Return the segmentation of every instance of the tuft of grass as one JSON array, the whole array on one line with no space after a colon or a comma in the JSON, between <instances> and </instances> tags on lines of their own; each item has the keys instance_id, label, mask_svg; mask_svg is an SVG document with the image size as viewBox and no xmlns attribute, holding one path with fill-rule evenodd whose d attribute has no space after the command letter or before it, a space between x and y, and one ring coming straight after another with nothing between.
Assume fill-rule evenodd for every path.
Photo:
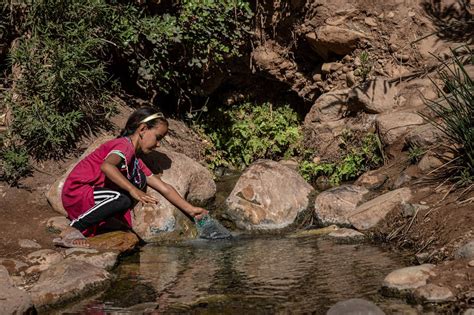
<instances>
[{"instance_id":1,"label":"tuft of grass","mask_svg":"<svg viewBox=\"0 0 474 315\"><path fill-rule=\"evenodd\" d=\"M474 65L474 55L472 51L469 47L464 47L468 55L461 56L457 55L456 51L452 50L452 57L448 60L437 59L444 65L438 72L443 84L438 86L432 79L432 81L441 97L435 100L424 99L425 103L434 115L430 116L421 113L427 120L444 133L450 143L450 146L455 153L455 157L452 163L447 164L447 167L443 169L443 173L454 181L457 185L462 186L468 185L474 183L474 85L473 80L469 75L465 68L465 64L469 64Z\"/></svg>"}]
</instances>

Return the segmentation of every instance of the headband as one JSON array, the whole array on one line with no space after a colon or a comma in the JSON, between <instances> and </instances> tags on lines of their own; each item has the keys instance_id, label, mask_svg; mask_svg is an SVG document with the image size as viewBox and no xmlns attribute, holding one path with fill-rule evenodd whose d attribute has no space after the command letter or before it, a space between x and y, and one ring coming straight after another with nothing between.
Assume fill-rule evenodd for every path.
<instances>
[{"instance_id":1,"label":"headband","mask_svg":"<svg viewBox=\"0 0 474 315\"><path fill-rule=\"evenodd\" d=\"M153 114L145 118L139 122L140 123L138 124L145 123L154 119L160 118L164 118L164 115L161 113L157 113Z\"/></svg>"}]
</instances>

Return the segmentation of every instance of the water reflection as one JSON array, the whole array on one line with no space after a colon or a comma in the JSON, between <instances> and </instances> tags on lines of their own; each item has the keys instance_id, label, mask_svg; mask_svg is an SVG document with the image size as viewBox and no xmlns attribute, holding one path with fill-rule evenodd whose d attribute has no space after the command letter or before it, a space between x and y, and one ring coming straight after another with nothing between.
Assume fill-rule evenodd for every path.
<instances>
[{"instance_id":1,"label":"water reflection","mask_svg":"<svg viewBox=\"0 0 474 315\"><path fill-rule=\"evenodd\" d=\"M123 263L118 271L119 279L117 283L137 281L157 293L153 300L140 302L158 302L160 313L177 313L184 312L212 314L217 313L226 313L235 314L244 312L253 313L323 313L336 302L347 298L360 297L373 300L378 298L377 291L384 276L393 269L404 266L403 262L396 256L366 244L360 245L350 245L336 244L329 240L314 237L302 238L273 238L243 239L213 242L207 241L194 241L176 246L148 246L143 248L138 259ZM118 304L109 292L98 300L117 311ZM120 307L125 308L133 305L124 306L122 302Z\"/></svg>"}]
</instances>

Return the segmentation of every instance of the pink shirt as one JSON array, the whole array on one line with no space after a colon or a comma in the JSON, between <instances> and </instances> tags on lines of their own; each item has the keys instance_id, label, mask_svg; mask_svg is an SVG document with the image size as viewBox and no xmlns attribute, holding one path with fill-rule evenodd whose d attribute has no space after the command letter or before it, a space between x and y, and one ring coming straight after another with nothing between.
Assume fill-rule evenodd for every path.
<instances>
[{"instance_id":1,"label":"pink shirt","mask_svg":"<svg viewBox=\"0 0 474 315\"><path fill-rule=\"evenodd\" d=\"M87 156L76 165L66 179L62 191L62 199L63 205L71 220L75 219L87 211L94 206L94 197L93 195L94 187L106 187L114 189L119 188L107 178L100 168L103 162L109 154L114 153L126 159L118 167L124 176L130 180L129 176L133 176L132 174L137 158L139 168L147 176L151 176L152 172L148 168L143 161L135 156L135 149L127 137L113 139L103 144ZM128 210L125 219L130 224L130 214Z\"/></svg>"}]
</instances>

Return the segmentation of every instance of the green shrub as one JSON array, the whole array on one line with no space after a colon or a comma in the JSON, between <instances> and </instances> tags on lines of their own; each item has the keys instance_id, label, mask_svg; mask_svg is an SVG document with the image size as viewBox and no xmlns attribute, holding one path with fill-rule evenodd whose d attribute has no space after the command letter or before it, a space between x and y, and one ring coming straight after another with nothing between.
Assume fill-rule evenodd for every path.
<instances>
[{"instance_id":1,"label":"green shrub","mask_svg":"<svg viewBox=\"0 0 474 315\"><path fill-rule=\"evenodd\" d=\"M315 183L318 176L325 176L329 178L330 182L334 185L338 185L343 181L353 180L361 174L382 164L383 160L381 153L381 147L377 135L372 133L368 133L359 138L350 132L345 132L341 137L341 156L339 160L332 163L316 163L312 161L304 160L300 162L299 169L300 173L309 183Z\"/></svg>"},{"instance_id":2,"label":"green shrub","mask_svg":"<svg viewBox=\"0 0 474 315\"><path fill-rule=\"evenodd\" d=\"M465 185L474 182L474 87L473 80L469 75L464 67L464 62L474 65L474 53L466 46L467 58L457 56L454 50L450 61L440 60L444 66L438 73L444 85L435 85L441 97L436 100L425 100L426 104L433 113L435 117L424 115L424 117L445 134L456 152L455 163L450 163L447 168L442 169L444 174L452 177L459 185Z\"/></svg>"},{"instance_id":3,"label":"green shrub","mask_svg":"<svg viewBox=\"0 0 474 315\"><path fill-rule=\"evenodd\" d=\"M246 103L227 109L219 109L217 113L212 113L209 120L202 127L209 138L212 146L218 153L213 155L213 160L209 161L211 168L222 165L242 167L262 158L275 159L292 156L298 149L301 137L296 113L287 105L275 108L269 103L258 105Z\"/></svg>"},{"instance_id":4,"label":"green shrub","mask_svg":"<svg viewBox=\"0 0 474 315\"><path fill-rule=\"evenodd\" d=\"M2 173L1 178L11 184L15 184L22 177L29 173L31 169L29 163L29 158L28 153L26 149L13 146L9 147L5 147L0 151L1 157L1 167Z\"/></svg>"}]
</instances>

